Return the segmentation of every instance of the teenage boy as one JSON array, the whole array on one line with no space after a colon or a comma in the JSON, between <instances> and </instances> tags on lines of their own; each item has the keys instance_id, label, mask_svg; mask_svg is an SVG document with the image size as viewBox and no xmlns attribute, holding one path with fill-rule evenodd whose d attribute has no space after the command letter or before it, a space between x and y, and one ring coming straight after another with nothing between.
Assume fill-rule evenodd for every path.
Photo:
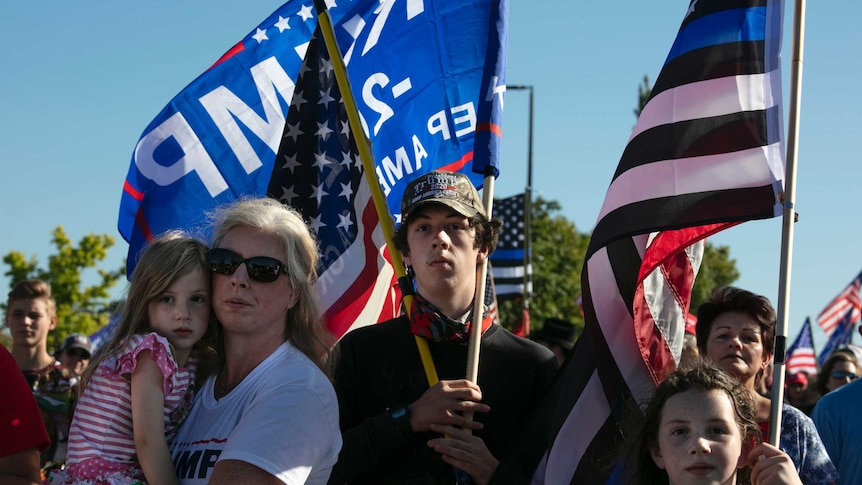
<instances>
[{"instance_id":1,"label":"teenage boy","mask_svg":"<svg viewBox=\"0 0 862 485\"><path fill-rule=\"evenodd\" d=\"M335 386L339 401L343 446L329 484L431 484L488 483L499 463L518 443L520 427L546 392L558 368L551 351L493 324L485 311L475 319L473 306L478 266L495 248L502 222L487 217L476 189L464 174L436 171L421 176L407 185L401 206L401 224L393 240L416 284L410 315L354 330L341 339L335 374ZM482 327L478 384L465 380L470 329L474 324ZM415 337L427 344L439 382L430 387ZM469 411L475 413L472 419L465 415Z\"/></svg>"}]
</instances>

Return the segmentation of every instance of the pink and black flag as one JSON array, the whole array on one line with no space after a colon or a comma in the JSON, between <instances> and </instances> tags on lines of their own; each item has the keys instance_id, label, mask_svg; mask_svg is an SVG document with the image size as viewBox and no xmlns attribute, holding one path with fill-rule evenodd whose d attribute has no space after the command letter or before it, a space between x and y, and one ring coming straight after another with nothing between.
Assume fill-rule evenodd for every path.
<instances>
[{"instance_id":1,"label":"pink and black flag","mask_svg":"<svg viewBox=\"0 0 862 485\"><path fill-rule=\"evenodd\" d=\"M783 4L773 0L694 0L687 9L674 44L628 142L609 187L588 248L582 279L585 329L562 373L560 396L550 432L552 442L534 477L534 483L556 484L604 482L618 464L620 447L630 429L622 423L635 424L638 404L651 396L658 382L676 367L681 351L692 286L700 263L704 238L740 222L779 216L782 208L778 196L783 184L783 134L780 53Z\"/></svg>"}]
</instances>

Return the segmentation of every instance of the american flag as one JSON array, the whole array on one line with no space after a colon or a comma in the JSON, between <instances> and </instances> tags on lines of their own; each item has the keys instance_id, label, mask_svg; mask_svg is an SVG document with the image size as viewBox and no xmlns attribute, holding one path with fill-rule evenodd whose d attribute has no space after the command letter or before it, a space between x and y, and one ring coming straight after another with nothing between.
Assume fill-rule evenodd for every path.
<instances>
[{"instance_id":1,"label":"american flag","mask_svg":"<svg viewBox=\"0 0 862 485\"><path fill-rule=\"evenodd\" d=\"M851 309L846 312L844 316L835 327L833 332L820 354L819 361L821 368L833 352L851 343L853 332L855 328L855 322L853 319L853 310Z\"/></svg>"},{"instance_id":2,"label":"american flag","mask_svg":"<svg viewBox=\"0 0 862 485\"><path fill-rule=\"evenodd\" d=\"M340 92L336 82L331 61L322 40L318 27L309 43L287 115L284 132L266 194L300 210L317 235L321 258L318 270L319 278L316 287L324 309L327 328L338 339L351 328L375 323L397 316L400 295L396 293L396 278L385 246L383 233L363 171Z\"/></svg>"},{"instance_id":3,"label":"american flag","mask_svg":"<svg viewBox=\"0 0 862 485\"><path fill-rule=\"evenodd\" d=\"M818 316L817 322L827 336L831 336L835 331L837 326L844 318L848 311L851 311L851 318L854 323L858 321L862 315L862 300L860 300L860 286L862 286L862 272L860 272L849 285L822 310Z\"/></svg>"},{"instance_id":4,"label":"american flag","mask_svg":"<svg viewBox=\"0 0 862 485\"><path fill-rule=\"evenodd\" d=\"M799 372L804 372L811 376L816 375L818 371L817 362L811 331L811 323L809 318L806 319L799 334L787 350L786 367L786 371L789 376Z\"/></svg>"},{"instance_id":5,"label":"american flag","mask_svg":"<svg viewBox=\"0 0 862 485\"><path fill-rule=\"evenodd\" d=\"M699 0L690 4L673 46L631 136L609 188L588 248L582 279L585 329L558 381L562 387L551 427L551 445L534 476L534 483L593 483L606 480L617 458L620 444L632 423L628 413L651 395L660 379L674 369L680 355L692 285L702 254L703 238L739 222L781 215L778 196L783 180L780 48L783 4L776 0Z\"/></svg>"},{"instance_id":6,"label":"american flag","mask_svg":"<svg viewBox=\"0 0 862 485\"><path fill-rule=\"evenodd\" d=\"M331 331L338 337L352 326L368 324L390 315L392 303L383 237L371 206L366 182L361 183L353 147L346 144L343 117L339 119L286 118L290 105L330 107L338 103L336 92L319 87L317 95L300 85L299 74L318 20L310 3L289 1L277 9L202 74L175 96L145 129L134 150L122 194L118 226L129 247L127 271L130 275L140 252L156 234L180 228L209 239L205 215L215 207L242 197L270 196L301 207L320 238L323 260L318 287ZM351 2L326 2L339 48L344 55L363 127L372 145L374 167L371 179L381 183L391 214L400 217L400 199L407 182L422 173L441 168L465 172L478 187L487 173L498 174L506 59L508 0L465 0L454 3L443 0L406 3L355 0ZM307 116L333 115L322 111Z\"/></svg>"},{"instance_id":7,"label":"american flag","mask_svg":"<svg viewBox=\"0 0 862 485\"><path fill-rule=\"evenodd\" d=\"M525 260L525 232L524 193L504 199L494 201L494 215L503 221L503 227L500 234L498 246L491 255L490 260L497 299L504 300L524 296ZM527 293L533 292L531 281Z\"/></svg>"}]
</instances>

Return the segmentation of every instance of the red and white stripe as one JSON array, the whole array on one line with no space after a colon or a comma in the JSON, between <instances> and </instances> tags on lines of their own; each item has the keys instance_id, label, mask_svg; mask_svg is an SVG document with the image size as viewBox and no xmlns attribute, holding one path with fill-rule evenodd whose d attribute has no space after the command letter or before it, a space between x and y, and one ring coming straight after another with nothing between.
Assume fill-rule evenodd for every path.
<instances>
[{"instance_id":1,"label":"red and white stripe","mask_svg":"<svg viewBox=\"0 0 862 485\"><path fill-rule=\"evenodd\" d=\"M824 308L818 316L817 322L827 336L831 336L848 311L853 310L851 317L853 322L858 321L862 315L862 300L860 300L860 284L862 284L862 273L859 274L843 291Z\"/></svg>"}]
</instances>

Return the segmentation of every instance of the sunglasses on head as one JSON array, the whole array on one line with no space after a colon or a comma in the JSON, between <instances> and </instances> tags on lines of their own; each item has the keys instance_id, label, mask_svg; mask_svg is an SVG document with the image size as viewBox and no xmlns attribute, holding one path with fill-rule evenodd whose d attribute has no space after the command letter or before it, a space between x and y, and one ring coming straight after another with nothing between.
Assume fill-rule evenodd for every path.
<instances>
[{"instance_id":1,"label":"sunglasses on head","mask_svg":"<svg viewBox=\"0 0 862 485\"><path fill-rule=\"evenodd\" d=\"M831 378L838 379L842 380L848 378L852 381L860 377L856 373L840 371L836 371L831 373Z\"/></svg>"},{"instance_id":2,"label":"sunglasses on head","mask_svg":"<svg viewBox=\"0 0 862 485\"><path fill-rule=\"evenodd\" d=\"M275 282L281 273L287 273L286 265L274 258L263 256L259 256L248 258L243 258L238 254L228 249L220 248L214 248L209 251L208 256L209 267L213 273L225 275L232 275L241 264L245 263L247 273L250 279L260 282Z\"/></svg>"}]
</instances>

